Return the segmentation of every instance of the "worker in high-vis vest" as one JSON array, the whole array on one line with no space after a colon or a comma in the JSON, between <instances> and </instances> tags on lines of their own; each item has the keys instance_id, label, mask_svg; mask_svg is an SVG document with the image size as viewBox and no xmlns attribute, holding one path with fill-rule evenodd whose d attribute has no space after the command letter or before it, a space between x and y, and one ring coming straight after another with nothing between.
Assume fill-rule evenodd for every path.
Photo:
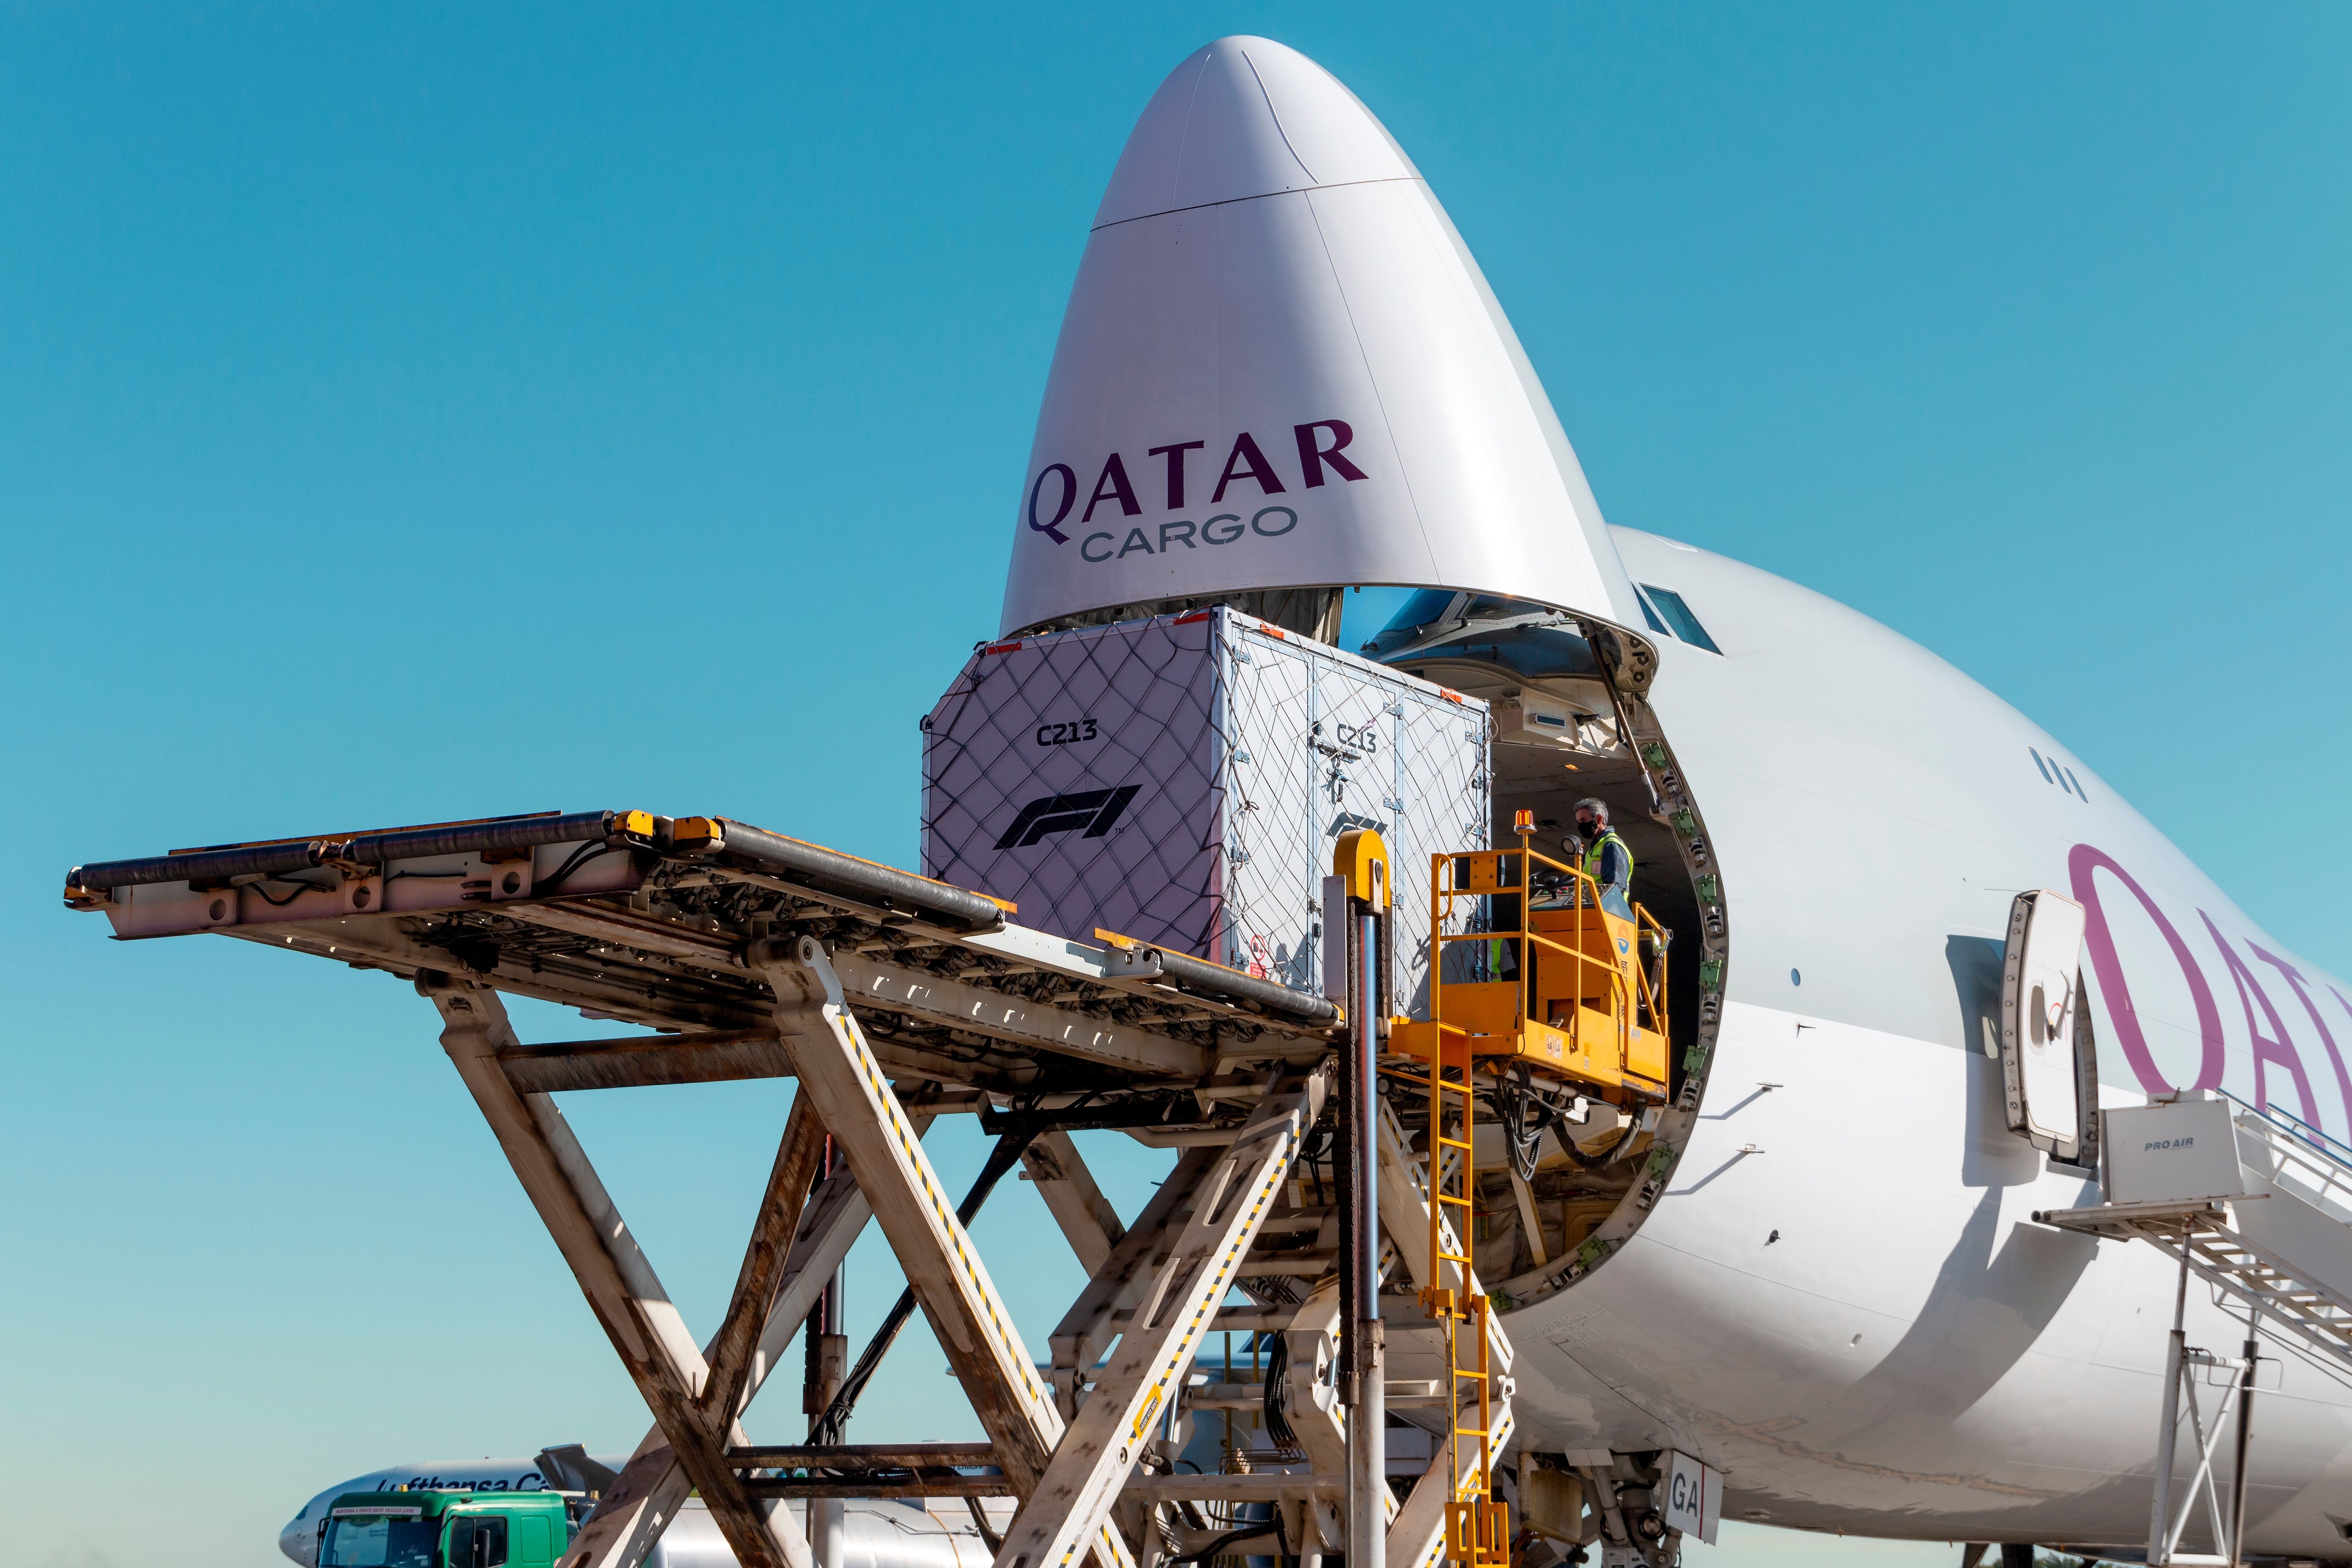
<instances>
[{"instance_id":1,"label":"worker in high-vis vest","mask_svg":"<svg viewBox=\"0 0 2352 1568\"><path fill-rule=\"evenodd\" d=\"M1630 885L1634 863L1629 849L1609 825L1610 808L1604 801L1590 797L1579 801L1574 808L1578 833L1584 846L1581 869L1593 879L1599 889L1601 908L1606 912L1629 921L1633 918L1630 900Z\"/></svg>"}]
</instances>

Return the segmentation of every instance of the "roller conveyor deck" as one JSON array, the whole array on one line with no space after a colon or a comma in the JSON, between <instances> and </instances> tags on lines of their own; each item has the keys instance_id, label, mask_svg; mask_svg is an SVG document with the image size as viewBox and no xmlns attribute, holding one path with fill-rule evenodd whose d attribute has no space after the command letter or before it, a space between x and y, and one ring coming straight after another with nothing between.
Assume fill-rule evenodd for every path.
<instances>
[{"instance_id":1,"label":"roller conveyor deck","mask_svg":"<svg viewBox=\"0 0 2352 1568\"><path fill-rule=\"evenodd\" d=\"M1328 1001L1186 955L1138 944L1085 943L1017 925L1009 906L966 890L727 819L618 811L495 818L371 833L236 845L77 867L67 880L68 904L106 914L120 939L214 932L414 979L420 971L473 973L499 989L678 1036L531 1048L540 1088L610 1087L790 1074L772 1048L767 988L744 958L751 943L809 934L830 948L878 1058L895 1076L1013 1093L1059 1086L1103 1090L1213 1076L1219 1056L1315 1058L1326 1049L1338 1013Z\"/></svg>"}]
</instances>

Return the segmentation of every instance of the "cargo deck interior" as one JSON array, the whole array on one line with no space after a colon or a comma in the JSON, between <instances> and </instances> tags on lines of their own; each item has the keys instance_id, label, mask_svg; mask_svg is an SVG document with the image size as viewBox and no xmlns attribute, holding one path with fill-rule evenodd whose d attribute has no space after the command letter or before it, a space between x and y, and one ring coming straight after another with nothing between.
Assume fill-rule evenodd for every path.
<instances>
[{"instance_id":1,"label":"cargo deck interior","mask_svg":"<svg viewBox=\"0 0 2352 1568\"><path fill-rule=\"evenodd\" d=\"M1638 695L1612 688L1594 648L1597 631L1564 613L1496 596L1429 590L1416 594L1363 652L1381 662L1486 700L1494 714L1492 843L1509 845L1519 811L1533 815L1532 848L1555 859L1576 863L1583 846L1575 834L1574 805L1587 796L1608 803L1611 824L1634 858L1632 897L1675 938L1666 973L1674 1102L1698 1104L1685 1065L1714 1010L1702 1003L1706 942L1720 945L1724 923L1719 886L1712 909L1701 898L1688 844L1654 787L1661 770L1638 754L1643 721L1655 721ZM1584 1124L1556 1124L1541 1140L1523 1202L1509 1181L1503 1125L1490 1124L1477 1158L1492 1220L1477 1257L1482 1275L1503 1280L1540 1279L1546 1262L1574 1252L1612 1217L1641 1182L1656 1140L1635 1118L1596 1105Z\"/></svg>"}]
</instances>

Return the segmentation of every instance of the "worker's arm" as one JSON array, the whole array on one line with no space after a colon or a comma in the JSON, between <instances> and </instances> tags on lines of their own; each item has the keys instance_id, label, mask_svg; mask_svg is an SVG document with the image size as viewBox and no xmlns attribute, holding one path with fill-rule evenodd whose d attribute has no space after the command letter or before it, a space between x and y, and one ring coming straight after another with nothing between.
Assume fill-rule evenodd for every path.
<instances>
[{"instance_id":1,"label":"worker's arm","mask_svg":"<svg viewBox=\"0 0 2352 1568\"><path fill-rule=\"evenodd\" d=\"M1630 888L1630 854L1622 844L1612 839L1603 844L1599 885L1603 888Z\"/></svg>"}]
</instances>

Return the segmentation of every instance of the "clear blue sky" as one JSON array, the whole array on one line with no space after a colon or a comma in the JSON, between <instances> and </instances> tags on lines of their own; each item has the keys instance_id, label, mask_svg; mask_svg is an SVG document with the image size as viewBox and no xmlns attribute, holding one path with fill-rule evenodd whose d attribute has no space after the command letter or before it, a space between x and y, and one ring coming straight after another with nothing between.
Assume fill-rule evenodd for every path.
<instances>
[{"instance_id":1,"label":"clear blue sky","mask_svg":"<svg viewBox=\"0 0 2352 1568\"><path fill-rule=\"evenodd\" d=\"M397 984L223 941L116 945L56 899L68 864L194 843L552 807L723 812L902 864L915 856L917 719L993 619L1031 424L1087 221L1130 122L1170 67L1220 33L1265 32L1320 58L1381 115L1435 185L1519 329L1611 518L1728 552L1844 599L1946 655L2065 739L2281 936L2340 973L2352 970L2343 827L2352 337L2352 10L2310 5L1688 6L1571 4L1495 12L1376 5L985 9L12 5L0 9L0 641L6 1023L0 1025L0 1470L20 1500L4 1556L41 1568L265 1568L278 1525L319 1485L382 1462L634 1442L645 1415L436 1047L430 1009ZM789 1088L776 1084L589 1097L571 1110L696 1326L715 1321ZM1010 1188L980 1229L1024 1323L1041 1336L1077 1279L1029 1190ZM860 1436L948 1436L963 1416L932 1346L908 1342ZM1822 1561L1814 1543L1750 1531L1709 1562ZM870 1322L890 1294L887 1258L859 1258L852 1318ZM1128 1145L1114 1167L1129 1211L1158 1166ZM941 1140L950 1183L977 1165L970 1132ZM789 1390L753 1427L779 1436L797 1419ZM583 1026L542 1008L525 1031L560 1038Z\"/></svg>"}]
</instances>

